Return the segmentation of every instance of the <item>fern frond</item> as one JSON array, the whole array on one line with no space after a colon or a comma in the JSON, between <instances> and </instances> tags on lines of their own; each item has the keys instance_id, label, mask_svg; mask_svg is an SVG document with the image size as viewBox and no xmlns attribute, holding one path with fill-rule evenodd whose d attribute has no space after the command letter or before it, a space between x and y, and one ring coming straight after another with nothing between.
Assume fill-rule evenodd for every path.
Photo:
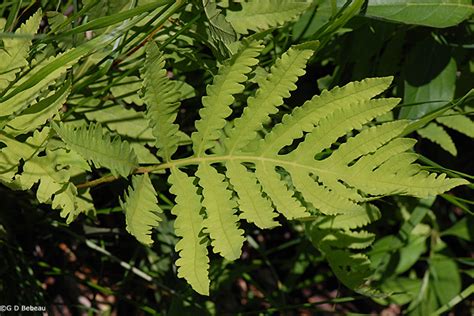
<instances>
[{"instance_id":1,"label":"fern frond","mask_svg":"<svg viewBox=\"0 0 474 316\"><path fill-rule=\"evenodd\" d=\"M17 173L21 160L26 160L30 159L46 145L46 140L48 139L50 130L49 128L44 128L40 131L35 131L32 136L28 137L25 141L17 141L14 136L8 134L3 131L0 131L0 143L4 144L5 147L0 149L0 181L6 185L12 187L16 187L18 183L12 183L14 177Z\"/></svg>"},{"instance_id":2,"label":"fern frond","mask_svg":"<svg viewBox=\"0 0 474 316\"><path fill-rule=\"evenodd\" d=\"M138 165L137 158L134 152L126 141L122 141L117 135L112 139L109 134L104 134L102 127L98 124L92 124L89 126L83 125L77 128L64 124L58 125L53 122L53 127L56 132L69 148L80 154L83 158L93 163L97 167L105 167L111 170L114 175L120 175L124 177L128 176Z\"/></svg>"},{"instance_id":3,"label":"fern frond","mask_svg":"<svg viewBox=\"0 0 474 316\"><path fill-rule=\"evenodd\" d=\"M327 224L327 227L333 229L346 229L344 230L360 228L369 224L376 221L381 218L381 214L378 208L373 205L367 204L355 211L349 212L342 214L334 216L329 217L330 219ZM321 227L326 227L325 225L321 225Z\"/></svg>"},{"instance_id":4,"label":"fern frond","mask_svg":"<svg viewBox=\"0 0 474 316\"><path fill-rule=\"evenodd\" d=\"M63 186L63 188L56 192L55 192L53 201L52 202L52 209L61 209L60 216L66 219L66 223L69 224L84 210L78 206L78 202L77 191L76 187L70 182Z\"/></svg>"},{"instance_id":5,"label":"fern frond","mask_svg":"<svg viewBox=\"0 0 474 316\"><path fill-rule=\"evenodd\" d=\"M310 3L305 1L304 2L300 2L289 0L261 0L255 1L242 2L242 10L238 11L227 11L227 18L237 32L243 34L247 34L248 30L259 31L265 30L285 23L294 19L305 11L309 7Z\"/></svg>"},{"instance_id":6,"label":"fern frond","mask_svg":"<svg viewBox=\"0 0 474 316\"><path fill-rule=\"evenodd\" d=\"M3 46L0 50L0 91L4 90L15 78L17 73L24 67L28 65L27 59L32 41L32 36L35 35L39 27L42 16L42 12L40 9L14 32L19 37L11 38L3 38ZM28 37L29 34L31 38Z\"/></svg>"},{"instance_id":7,"label":"fern frond","mask_svg":"<svg viewBox=\"0 0 474 316\"><path fill-rule=\"evenodd\" d=\"M262 163L256 163L256 169L255 173L258 180L261 183L263 190L269 197L275 206L276 210L289 219L295 219L305 217L310 215L308 212L294 196L294 193L283 182L280 175L275 170L276 165L269 165Z\"/></svg>"},{"instance_id":8,"label":"fern frond","mask_svg":"<svg viewBox=\"0 0 474 316\"><path fill-rule=\"evenodd\" d=\"M362 156L373 152L396 137L399 136L408 124L406 121L396 121L387 123L377 126L371 127L363 131L354 137L349 138L346 143L339 146L338 150L332 153L332 155L321 163L324 167L331 165L335 168L342 165L347 166L355 160Z\"/></svg>"},{"instance_id":9,"label":"fern frond","mask_svg":"<svg viewBox=\"0 0 474 316\"><path fill-rule=\"evenodd\" d=\"M44 124L49 119L57 114L66 101L71 90L69 84L65 84L62 88L52 95L43 99L25 110L19 115L15 117L6 124L5 131L10 134L15 135L24 134L33 130Z\"/></svg>"},{"instance_id":10,"label":"fern frond","mask_svg":"<svg viewBox=\"0 0 474 316\"><path fill-rule=\"evenodd\" d=\"M241 116L230 122L226 119L233 113L230 106L234 100L234 95L243 91L243 84L255 63L261 46L257 41L245 42L239 52L223 65L202 99L201 119L196 122L197 131L191 135L193 155L156 166L151 170L171 169L170 182L178 204L172 211L176 216L176 230L181 239L177 247L181 257L178 262L180 273L200 293L208 294L208 262L206 258L205 234L209 235L214 252L230 260L238 259L244 239L243 230L239 228L239 218L263 228L275 226L277 212L291 220L300 218L313 219L311 234L315 243L326 256L332 268L346 285L360 289L370 272L370 263L367 257L359 253L352 254L340 248L362 249L371 243L370 235L350 231L366 225L380 218L380 211L369 202L385 195L402 194L420 197L435 195L468 182L462 179L448 179L445 174L439 175L425 171L416 162L418 156L409 150L414 146L414 140L400 138L409 123L405 120L380 124L373 120L391 111L399 101L398 99L371 99L388 88L393 78L374 78L352 83L321 93L278 120L278 108L296 87L295 83L304 73L304 68L313 51L301 46L292 48L279 59L269 75L258 81L260 87L255 95L249 98ZM191 165L197 165L197 170L190 177L178 169ZM198 262L196 266L191 265L194 259Z\"/></svg>"},{"instance_id":11,"label":"fern frond","mask_svg":"<svg viewBox=\"0 0 474 316\"><path fill-rule=\"evenodd\" d=\"M229 133L229 137L225 142L228 152L232 153L243 148L256 137L258 131L262 129L262 125L268 120L271 114L275 114L278 110L277 108L283 104L283 99L289 97L291 92L297 88L295 84L299 77L305 74L305 68L308 60L315 51L308 49L291 48L280 57L272 67L269 75L261 82L255 96L248 98L246 107L242 116L234 121L235 126Z\"/></svg>"},{"instance_id":12,"label":"fern frond","mask_svg":"<svg viewBox=\"0 0 474 316\"><path fill-rule=\"evenodd\" d=\"M22 172L15 177L14 184L24 190L31 189L34 184L39 183L36 192L36 196L39 202L51 204L53 209L61 209L60 215L65 218L68 224L72 222L83 209L78 208L77 195L78 193L76 188L69 180L71 175L68 169L71 165L70 163L64 164L65 162L60 152L54 151L46 150L46 156L35 156L25 162Z\"/></svg>"},{"instance_id":13,"label":"fern frond","mask_svg":"<svg viewBox=\"0 0 474 316\"><path fill-rule=\"evenodd\" d=\"M311 100L307 101L300 107L295 108L291 114L284 115L282 121L273 128L265 137L264 142L261 146L262 153L277 153L283 147L291 144L294 140L302 137L304 132L309 132L318 124L321 119L342 108L350 108L360 102L368 100L386 90L393 79L385 76L384 78L373 78L367 79L357 82L352 82L340 88L336 87L330 91L324 90L320 96L315 96Z\"/></svg>"},{"instance_id":14,"label":"fern frond","mask_svg":"<svg viewBox=\"0 0 474 316\"><path fill-rule=\"evenodd\" d=\"M132 184L128 189L128 194L126 193L124 197L124 201L120 200L121 207L124 209L126 218L126 230L140 242L144 244L149 245L153 243L151 236L151 229L157 226L161 218L157 214L162 212L158 205L157 194L147 173L142 175L136 175L132 177Z\"/></svg>"},{"instance_id":15,"label":"fern frond","mask_svg":"<svg viewBox=\"0 0 474 316\"><path fill-rule=\"evenodd\" d=\"M226 175L238 196L238 203L241 213L239 217L248 221L261 228L268 228L280 225L274 219L277 215L274 211L270 200L262 195L262 189L253 173L248 171L242 164L235 162L230 162L225 165L227 170Z\"/></svg>"},{"instance_id":16,"label":"fern frond","mask_svg":"<svg viewBox=\"0 0 474 316\"><path fill-rule=\"evenodd\" d=\"M446 131L443 127L435 123L429 123L428 125L416 131L420 136L429 140L439 145L445 150L454 156L458 155L457 154L457 150L455 145L450 135Z\"/></svg>"},{"instance_id":17,"label":"fern frond","mask_svg":"<svg viewBox=\"0 0 474 316\"><path fill-rule=\"evenodd\" d=\"M440 117L436 118L436 121L463 134L469 137L474 138L474 122L468 117L457 112L453 110L451 111L447 111L445 116Z\"/></svg>"},{"instance_id":18,"label":"fern frond","mask_svg":"<svg viewBox=\"0 0 474 316\"><path fill-rule=\"evenodd\" d=\"M241 248L245 238L242 236L244 231L238 228L238 218L235 214L237 205L231 198L231 192L228 188L223 175L217 172L214 168L207 164L199 164L196 175L199 179L199 185L203 188L202 192L203 198L202 204L206 210L207 217L204 221L204 225L212 240L211 245L213 246L214 252L220 254L225 258L229 260L234 260L240 257Z\"/></svg>"},{"instance_id":19,"label":"fern frond","mask_svg":"<svg viewBox=\"0 0 474 316\"><path fill-rule=\"evenodd\" d=\"M370 290L365 283L367 279L373 272L369 258L364 254L359 252L347 251L348 248L354 250L363 249L371 245L375 235L363 231L357 232L326 227L330 219L326 217L305 225L306 232L311 241L324 255L334 273L341 282L348 287L358 292Z\"/></svg>"},{"instance_id":20,"label":"fern frond","mask_svg":"<svg viewBox=\"0 0 474 316\"><path fill-rule=\"evenodd\" d=\"M193 182L193 178L188 176L184 173L177 169L172 169L168 180L171 185L170 192L176 195L176 203L171 212L177 217L174 224L175 232L177 236L181 238L176 245L176 249L180 257L176 262L178 269L178 276L183 278L199 293L205 295L209 295L209 280L208 276L209 264L209 259L207 255L206 242L206 238L201 236L203 228L203 218L200 214L201 208L201 199Z\"/></svg>"},{"instance_id":21,"label":"fern frond","mask_svg":"<svg viewBox=\"0 0 474 316\"><path fill-rule=\"evenodd\" d=\"M37 191L37 198L40 203L50 203L53 195L63 187L68 182L69 178L68 173L64 170L57 171L55 168L56 164L54 156L49 155L41 157L34 157L26 162L24 166L23 171L16 179L18 184L20 182L23 189L30 189L35 183L40 182Z\"/></svg>"},{"instance_id":22,"label":"fern frond","mask_svg":"<svg viewBox=\"0 0 474 316\"><path fill-rule=\"evenodd\" d=\"M316 128L311 132L292 154L296 157L302 157L303 156L312 157L324 150L328 148L341 137L353 130L360 130L364 124L369 122L373 119L391 110L399 103L400 99L392 99L386 98L384 99L370 100L362 101L350 107L341 108L335 111L330 115L321 120Z\"/></svg>"},{"instance_id":23,"label":"fern frond","mask_svg":"<svg viewBox=\"0 0 474 316\"><path fill-rule=\"evenodd\" d=\"M331 247L343 249L345 248L354 249L363 249L368 247L372 244L375 239L375 234L365 231L333 230L322 238L321 242L326 244Z\"/></svg>"},{"instance_id":24,"label":"fern frond","mask_svg":"<svg viewBox=\"0 0 474 316\"><path fill-rule=\"evenodd\" d=\"M167 76L167 71L165 68L165 60L155 43L149 43L146 47L146 58L144 67L141 71L141 75L143 79L144 94L144 98L147 108L147 116L149 119L153 133L156 139L155 143L158 150L158 155L166 161L170 160L177 148L180 139L177 134L179 131L179 126L174 123L180 103L180 92L175 89L174 84Z\"/></svg>"},{"instance_id":25,"label":"fern frond","mask_svg":"<svg viewBox=\"0 0 474 316\"><path fill-rule=\"evenodd\" d=\"M219 138L221 129L225 126L227 117L232 113L230 106L234 100L234 95L240 93L245 89L243 83L248 79L246 74L250 73L252 67L258 63L257 57L263 47L259 41L244 41L238 53L236 54L221 67L218 73L215 77L212 84L207 87L207 95L202 98L203 107L199 112L201 119L196 122L196 132L192 134L193 150L198 156L202 156L206 151L215 145L215 141Z\"/></svg>"}]
</instances>

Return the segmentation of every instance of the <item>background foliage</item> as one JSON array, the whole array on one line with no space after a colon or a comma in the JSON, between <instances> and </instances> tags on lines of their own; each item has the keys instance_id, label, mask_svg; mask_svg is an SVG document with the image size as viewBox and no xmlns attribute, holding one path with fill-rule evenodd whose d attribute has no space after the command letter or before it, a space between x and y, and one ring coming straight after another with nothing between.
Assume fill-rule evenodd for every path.
<instances>
[{"instance_id":1,"label":"background foliage","mask_svg":"<svg viewBox=\"0 0 474 316\"><path fill-rule=\"evenodd\" d=\"M314 221L279 220L281 225L268 231L242 221L246 239L240 259L233 262L211 254L209 262L210 296L199 295L181 278L175 263L181 246L177 236L183 237L191 223L174 223L176 188L171 188L163 174L135 176L130 182L124 177L137 168L167 160L180 145L177 154L184 158L192 152L190 135L197 129L202 97L212 95L205 87L213 82L221 65L238 50L247 35L263 41L258 63L249 79L242 82L246 89L232 100L232 110L238 115L278 59L293 46L309 42L316 51L309 59L306 71L294 78L298 89L286 95L280 111L271 118L277 121L317 93L364 78L391 76L395 78L383 96L403 98L401 103L375 121L382 123L398 119L411 120L404 134L418 139L415 150L424 169L472 182L473 162L472 82L474 78L472 2L439 0L415 4L404 1L280 1L266 0L245 2L113 0L103 1L5 1L0 6L0 124L0 193L3 201L0 213L0 304L46 305L51 313L154 314L250 314L373 313L423 315L446 313L472 314L474 308L467 297L473 293L472 224L472 183L431 198L385 197L372 202L381 210L381 218L366 227L367 233L343 237ZM166 101L169 111L175 114L179 129L161 115L163 107L153 111L153 98ZM147 197L148 205L139 205L140 193ZM143 229L142 218L148 226L158 224L156 229ZM103 149L91 153L84 144ZM62 147L60 139L67 143L72 152ZM148 128L148 119L158 123ZM138 221L133 212L143 214ZM86 130L82 123L93 123ZM47 148L37 151L48 140ZM157 86L165 88L148 91Z\"/></svg>"}]
</instances>

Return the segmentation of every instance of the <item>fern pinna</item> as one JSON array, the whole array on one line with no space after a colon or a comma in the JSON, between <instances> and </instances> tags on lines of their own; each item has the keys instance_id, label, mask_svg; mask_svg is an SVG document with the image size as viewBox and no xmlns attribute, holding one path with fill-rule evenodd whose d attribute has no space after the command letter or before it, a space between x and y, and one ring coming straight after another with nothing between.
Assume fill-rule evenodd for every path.
<instances>
[{"instance_id":1,"label":"fern pinna","mask_svg":"<svg viewBox=\"0 0 474 316\"><path fill-rule=\"evenodd\" d=\"M51 96L51 107L43 108L41 101L37 103L43 121L28 125L30 113L21 106L4 114L0 141L5 145L0 152L0 181L14 188L29 189L39 182L37 197L40 202L51 203L69 222L80 213L93 209L86 187L131 175L131 184L120 203L125 212L127 230L144 244L152 244L152 228L158 224L163 212L158 205L157 195L152 180L158 180L162 172L167 170L170 189L176 203L171 212L175 217L175 233L180 239L176 245L178 273L199 293L209 295L209 249L231 261L239 258L245 237L239 222L244 220L261 228L271 228L279 225L278 217L306 220L308 235L326 256L337 276L349 287L360 287L369 274L364 270L359 271L358 278L350 278L341 262L359 264L365 270L367 258L362 254L349 253L346 249L361 249L369 245L374 237L360 228L380 217L380 212L370 201L389 195L399 194L420 197L439 194L466 182L462 179L451 179L425 171L416 163L417 155L411 151L415 140L400 137L409 122L403 121L375 124L373 119L392 110L400 100L392 98L374 98L388 88L392 78L373 78L325 91L280 117L279 108L296 88L296 81L305 74L305 67L318 43L310 43L292 47L277 60L266 76L257 76L257 90L247 100L241 115L232 112L235 96L241 94L258 63L258 57L264 46L258 39L243 40L237 52L220 66L202 101L199 120L195 124L196 131L191 135L192 156L178 157L177 150L186 138L175 121L182 96L177 84L167 76L164 57L154 43L147 44L145 64L141 72L149 131L161 162L152 166L143 161L136 148L143 152L145 147L133 147L117 135L112 137L101 124L67 121L36 130L22 145L15 139L16 135L32 131L49 119L54 118L70 91L68 86ZM90 170L90 162L96 167L110 169L112 175L75 186L69 180ZM14 164L22 159L26 162L21 170ZM14 117L8 116L13 112L20 113Z\"/></svg>"}]
</instances>

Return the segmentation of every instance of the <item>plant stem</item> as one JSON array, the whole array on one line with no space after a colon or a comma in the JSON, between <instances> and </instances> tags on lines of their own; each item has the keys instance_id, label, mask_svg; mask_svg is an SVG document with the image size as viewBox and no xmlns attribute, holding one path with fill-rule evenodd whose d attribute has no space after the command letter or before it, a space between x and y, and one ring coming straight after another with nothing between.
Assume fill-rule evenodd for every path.
<instances>
[{"instance_id":1,"label":"plant stem","mask_svg":"<svg viewBox=\"0 0 474 316\"><path fill-rule=\"evenodd\" d=\"M322 173L326 173L334 174L334 172L325 168L320 168L297 162L292 161L282 157L280 159L260 156L232 155L219 156L218 154L213 156L195 157L196 156L174 160L168 162L141 167L136 168L131 174L140 174L161 171L175 167L200 164L204 162L208 163L212 163L228 161L255 162L267 162L282 166L295 167L306 169L322 174ZM86 188L117 180L119 177L109 174L101 178L76 185L77 188Z\"/></svg>"}]
</instances>

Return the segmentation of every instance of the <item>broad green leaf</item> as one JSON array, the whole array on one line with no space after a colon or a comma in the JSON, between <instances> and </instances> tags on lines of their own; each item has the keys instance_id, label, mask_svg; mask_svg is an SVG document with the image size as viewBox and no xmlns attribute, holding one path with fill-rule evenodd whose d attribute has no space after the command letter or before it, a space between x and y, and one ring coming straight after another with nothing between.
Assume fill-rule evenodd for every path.
<instances>
[{"instance_id":1,"label":"broad green leaf","mask_svg":"<svg viewBox=\"0 0 474 316\"><path fill-rule=\"evenodd\" d=\"M399 258L397 266L395 270L395 274L402 274L413 266L419 259L422 254L426 252L427 248L426 244L426 240L428 236L420 235L411 235L407 242L407 245L399 250L398 254Z\"/></svg>"},{"instance_id":2,"label":"broad green leaf","mask_svg":"<svg viewBox=\"0 0 474 316\"><path fill-rule=\"evenodd\" d=\"M436 255L430 261L430 272L432 280L434 291L435 289L436 296L441 305L447 303L461 291L461 279L459 271L456 262L450 258L445 256L440 255Z\"/></svg>"},{"instance_id":3,"label":"broad green leaf","mask_svg":"<svg viewBox=\"0 0 474 316\"><path fill-rule=\"evenodd\" d=\"M442 232L441 231L441 236L454 236L470 241L474 240L474 233L473 229L474 225L474 218L471 216L466 216L460 220L455 223L454 225L447 229Z\"/></svg>"},{"instance_id":4,"label":"broad green leaf","mask_svg":"<svg viewBox=\"0 0 474 316\"><path fill-rule=\"evenodd\" d=\"M414 279L403 277L398 277L389 279L383 282L380 287L384 293L390 294L388 298L384 298L379 300L388 305L391 301L392 302L399 305L404 305L410 302L415 299L420 290L422 283L420 279Z\"/></svg>"},{"instance_id":5,"label":"broad green leaf","mask_svg":"<svg viewBox=\"0 0 474 316\"><path fill-rule=\"evenodd\" d=\"M404 95L404 102L406 105L400 110L400 118L417 119L432 111L441 107L452 100L454 96L456 75L457 68L454 60L451 56L451 48L441 45L431 38L428 38L415 45L408 54L404 67L405 76Z\"/></svg>"},{"instance_id":6,"label":"broad green leaf","mask_svg":"<svg viewBox=\"0 0 474 316\"><path fill-rule=\"evenodd\" d=\"M457 25L474 13L474 8L471 0L369 0L366 15L402 23L422 25L439 28L443 28Z\"/></svg>"}]
</instances>

